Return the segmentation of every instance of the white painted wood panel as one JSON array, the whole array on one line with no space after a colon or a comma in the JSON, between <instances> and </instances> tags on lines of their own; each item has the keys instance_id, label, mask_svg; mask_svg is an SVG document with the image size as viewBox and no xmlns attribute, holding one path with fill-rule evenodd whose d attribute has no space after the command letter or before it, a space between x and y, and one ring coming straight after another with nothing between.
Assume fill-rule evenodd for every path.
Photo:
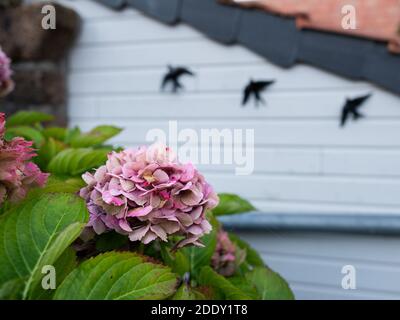
<instances>
[{"instance_id":1,"label":"white painted wood panel","mask_svg":"<svg viewBox=\"0 0 400 320\"><path fill-rule=\"evenodd\" d=\"M209 118L212 115L203 115L208 118L202 121L198 120L179 120L178 129L190 128L201 134L201 129L216 129L221 130L226 128L235 129L249 129L254 130L256 146L316 146L323 147L327 146L368 147L400 147L400 121L395 119L391 120L376 120L366 119L354 125L350 125L344 130L339 128L338 119L320 119L316 120L290 119L286 120L278 119L252 119L246 122L246 116L240 119L227 119L223 121ZM114 141L121 144L138 143L144 143L147 132L151 129L158 128L168 133L169 121L177 119L171 114L170 118L156 119L151 121L135 120L128 120L122 115L115 115L118 117L99 119L95 118L87 119L80 119L72 118L72 125L79 124L85 131L101 123L108 122L126 129ZM140 107L147 109L144 105Z\"/></svg>"},{"instance_id":2,"label":"white painted wood panel","mask_svg":"<svg viewBox=\"0 0 400 320\"><path fill-rule=\"evenodd\" d=\"M141 68L146 67L165 66L169 64L199 65L210 64L224 64L251 63L263 61L263 58L254 54L249 54L248 50L239 46L235 46L227 47L221 44L212 42L208 39L195 39L187 41L136 43L129 43L91 47L79 47L72 52L71 61L71 68L74 70L104 68L117 68L136 67ZM229 54L225 53L229 50Z\"/></svg>"},{"instance_id":3,"label":"white painted wood panel","mask_svg":"<svg viewBox=\"0 0 400 320\"><path fill-rule=\"evenodd\" d=\"M372 89L372 86L365 83L351 82L304 65L298 65L289 72L271 64L259 63L247 63L235 65L209 65L192 67L196 77L185 77L183 82L185 86L185 93L198 92L240 92L249 79L276 79L276 83L270 87L269 92L285 91L287 94L294 90L310 90L314 91L338 89L347 90L357 90L352 94L358 94ZM133 67L115 70L78 70L71 75L69 85L71 94L112 93L126 94L131 93L159 93L162 76L167 72L166 65L159 67ZM393 95L381 92L378 97L374 97L374 104L385 105L388 99L394 99ZM331 94L335 92L321 92L321 94ZM176 63L181 64L178 59ZM305 77L309 80L304 81Z\"/></svg>"},{"instance_id":4,"label":"white painted wood panel","mask_svg":"<svg viewBox=\"0 0 400 320\"><path fill-rule=\"evenodd\" d=\"M400 237L388 236L384 237L374 236L288 232L275 232L271 230L271 232L259 233L242 233L241 236L252 244L254 248L262 252L262 256L266 263L281 274L288 280L298 299L400 299ZM344 265L353 265L356 270L356 290L344 290L341 286L343 275L341 271Z\"/></svg>"},{"instance_id":5,"label":"white painted wood panel","mask_svg":"<svg viewBox=\"0 0 400 320\"><path fill-rule=\"evenodd\" d=\"M261 57L238 45L227 46L211 41L187 25L167 26L153 20L130 8L117 13L90 0L61 0L64 4L74 7L82 17L82 32L68 62L69 111L70 123L88 130L99 124L116 124L126 130L112 142L126 146L133 146L145 143L146 133L153 128L167 129L169 120L177 120L179 129L192 128L198 132L202 129L245 128L255 129L255 170L251 176L234 176L234 165L198 165L219 192L235 192L247 197L264 213L305 213L400 214L400 97L363 82L354 82L302 64L287 70L269 63ZM400 298L400 239L396 237L382 237L312 233L283 233L270 230L265 233L243 234L262 254L267 264L286 276L299 299L347 299ZM179 95L160 92L160 82L168 64L189 66L197 76L184 78L185 91ZM241 107L242 89L249 79L276 79L277 83L264 94L267 105L256 109L251 102L246 108ZM341 107L345 99L368 92L375 94L361 110L367 117L355 123L351 122L343 130L338 126ZM353 262L359 269L359 287L356 291L340 289L340 266Z\"/></svg>"},{"instance_id":6,"label":"white painted wood panel","mask_svg":"<svg viewBox=\"0 0 400 320\"><path fill-rule=\"evenodd\" d=\"M257 108L251 100L248 105L242 107L242 96L238 87L236 92L228 93L219 91L214 93L198 91L185 93L178 96L160 92L157 81L152 82L154 87L150 92L141 91L136 93L119 92L107 92L107 83L112 82L111 78L106 83L99 77L100 83L98 87L99 92L71 93L71 107L70 114L74 119L91 118L91 108L95 108L99 118L113 118L118 119L122 115L126 117L151 121L155 119L189 119L196 120L200 118L225 119L276 119L300 120L305 119L333 119L338 126L341 110L340 106L344 103L346 95L354 98L366 90L340 90L321 92L304 89L300 92L272 90L263 96L267 105L261 105ZM378 92L371 102L365 105L362 112L368 115L367 121L377 119L387 120L400 119L399 108L394 102L399 98ZM92 85L97 84L95 76L91 80ZM147 108L151 108L155 112L149 113ZM354 127L350 120L348 127ZM365 121L361 121L356 126L362 125ZM243 81L242 86L246 85L247 81ZM72 87L77 85L72 83ZM340 131L337 125L337 131Z\"/></svg>"}]
</instances>

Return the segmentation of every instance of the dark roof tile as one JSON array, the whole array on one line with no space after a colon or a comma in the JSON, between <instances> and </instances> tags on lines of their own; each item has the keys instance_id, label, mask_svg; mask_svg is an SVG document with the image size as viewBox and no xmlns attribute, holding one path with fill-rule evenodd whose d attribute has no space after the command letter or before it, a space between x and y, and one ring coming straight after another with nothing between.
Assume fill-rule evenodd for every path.
<instances>
[{"instance_id":1,"label":"dark roof tile","mask_svg":"<svg viewBox=\"0 0 400 320\"><path fill-rule=\"evenodd\" d=\"M138 9L144 13L155 18L164 23L169 24L173 24L178 22L182 3L182 0L127 0L128 4L133 7Z\"/></svg>"},{"instance_id":2,"label":"dark roof tile","mask_svg":"<svg viewBox=\"0 0 400 320\"><path fill-rule=\"evenodd\" d=\"M246 46L255 52L265 57L272 62L284 67L290 67L296 62L298 48L300 37L300 31L296 28L295 21L289 18L284 18L269 14L256 10L243 10L243 13L238 38L238 42Z\"/></svg>"},{"instance_id":3,"label":"dark roof tile","mask_svg":"<svg viewBox=\"0 0 400 320\"><path fill-rule=\"evenodd\" d=\"M298 60L330 71L349 78L358 79L363 78L363 70L366 62L366 58L372 50L374 43L365 39L352 37L346 37L332 33L327 33L311 30L305 30L301 32L301 38L298 57Z\"/></svg>"},{"instance_id":4,"label":"dark roof tile","mask_svg":"<svg viewBox=\"0 0 400 320\"><path fill-rule=\"evenodd\" d=\"M283 67L290 67L298 61L307 63L343 76L355 79L368 80L400 95L400 56L389 53L385 44L366 39L326 32L307 29L300 30L296 28L296 23L294 18L276 15L253 9L240 9L230 6L222 7L211 0L126 0L132 6L163 22L172 24L178 21L182 14L182 19L210 37L225 43L238 42L266 58L270 61ZM125 0L96 0L116 9L124 5Z\"/></svg>"},{"instance_id":5,"label":"dark roof tile","mask_svg":"<svg viewBox=\"0 0 400 320\"><path fill-rule=\"evenodd\" d=\"M242 14L242 10L236 7L230 6L225 6L218 3L214 0L183 0L181 16L181 19L210 37L224 43L232 43L236 41L240 23L240 19Z\"/></svg>"},{"instance_id":6,"label":"dark roof tile","mask_svg":"<svg viewBox=\"0 0 400 320\"><path fill-rule=\"evenodd\" d=\"M366 79L379 85L387 89L400 94L400 56L392 53L388 52L385 44L376 43L373 48L372 52L368 55L366 63L364 70L364 74Z\"/></svg>"},{"instance_id":7,"label":"dark roof tile","mask_svg":"<svg viewBox=\"0 0 400 320\"><path fill-rule=\"evenodd\" d=\"M123 8L125 6L126 2L126 0L96 0L96 1L101 3L113 9L114 9L118 10Z\"/></svg>"}]
</instances>

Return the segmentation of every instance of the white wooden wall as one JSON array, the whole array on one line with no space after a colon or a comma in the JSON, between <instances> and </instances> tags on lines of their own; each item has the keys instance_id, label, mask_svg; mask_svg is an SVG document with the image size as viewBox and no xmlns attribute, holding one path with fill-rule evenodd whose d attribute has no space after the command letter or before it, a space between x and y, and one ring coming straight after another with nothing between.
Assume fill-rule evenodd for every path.
<instances>
[{"instance_id":1,"label":"white wooden wall","mask_svg":"<svg viewBox=\"0 0 400 320\"><path fill-rule=\"evenodd\" d=\"M69 108L70 124L79 126L85 130L99 124L113 124L124 127L125 131L112 142L129 146L145 143L146 132L153 128L167 128L168 120L178 120L179 128L255 128L255 173L248 176L234 176L232 166L201 166L207 178L219 192L233 192L248 197L262 212L307 213L372 213L400 214L400 98L366 83L352 82L308 66L299 65L287 71L275 66L240 46L224 46L210 40L184 24L173 27L165 26L130 8L117 13L89 0L61 0L65 4L74 7L83 18L82 34L69 60ZM178 96L160 92L160 82L168 64L188 66L197 73L197 78L185 78L186 91ZM268 105L257 109L250 104L246 108L241 108L241 91L250 78L277 79L277 84L265 95ZM340 110L345 98L369 92L375 93L363 110L367 118L357 123L349 123L345 129L339 129ZM300 297L307 298L320 291L301 285L302 272L311 272L310 265L324 265L314 283L323 286L322 291L330 291L331 285L324 282L321 275L328 275L331 265L312 258L308 263L302 258L295 261L299 267L307 269L293 275ZM296 237L288 239L266 236L265 240L259 236L249 236L261 249L271 247L279 253L285 244L279 245L280 238L290 248ZM292 260L287 254L282 260L278 254L275 258L277 269L293 270ZM352 247L361 246L364 250L369 243L357 238ZM306 240L302 242L311 252L316 239ZM336 296L333 291L325 297ZM331 241L341 241L338 236ZM370 260L374 260L372 248Z\"/></svg>"},{"instance_id":2,"label":"white wooden wall","mask_svg":"<svg viewBox=\"0 0 400 320\"><path fill-rule=\"evenodd\" d=\"M272 268L280 272L289 282L295 294L297 299L400 299L400 238L389 236L383 237L356 235L346 235L340 234L275 232L271 232L260 234L249 233L240 235L250 242L262 255L267 264ZM347 265L352 265L355 269L356 289L343 290L341 282L344 276L341 269Z\"/></svg>"}]
</instances>

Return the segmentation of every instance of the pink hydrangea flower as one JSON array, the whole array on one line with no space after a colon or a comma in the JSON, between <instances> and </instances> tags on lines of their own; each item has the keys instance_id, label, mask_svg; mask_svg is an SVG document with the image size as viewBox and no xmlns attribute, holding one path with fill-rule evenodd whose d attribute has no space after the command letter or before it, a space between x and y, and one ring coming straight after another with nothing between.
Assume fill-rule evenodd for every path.
<instances>
[{"instance_id":1,"label":"pink hydrangea flower","mask_svg":"<svg viewBox=\"0 0 400 320\"><path fill-rule=\"evenodd\" d=\"M217 236L217 243L215 251L212 257L211 264L214 270L215 270L222 275L226 276L230 276L235 273L236 265L236 247L229 238L228 233L222 230L219 230Z\"/></svg>"},{"instance_id":2,"label":"pink hydrangea flower","mask_svg":"<svg viewBox=\"0 0 400 320\"><path fill-rule=\"evenodd\" d=\"M10 141L4 141L5 127L5 115L0 112L0 205L7 199L14 201L20 200L25 197L26 194L31 187L38 186L43 186L47 180L48 174L42 173L36 165L28 160L36 155L31 147L32 147L32 142L25 141L23 138L15 138Z\"/></svg>"},{"instance_id":3,"label":"pink hydrangea flower","mask_svg":"<svg viewBox=\"0 0 400 320\"><path fill-rule=\"evenodd\" d=\"M14 89L14 83L11 78L12 72L10 66L11 62L10 60L4 52L3 52L0 47L0 97L4 97Z\"/></svg>"},{"instance_id":4,"label":"pink hydrangea flower","mask_svg":"<svg viewBox=\"0 0 400 320\"><path fill-rule=\"evenodd\" d=\"M192 164L180 164L168 147L155 144L149 147L141 147L137 149L127 149L119 153L114 152L110 154L105 165L97 169L94 174L86 173L82 176L87 186L80 191L80 195L86 200L90 215L89 225L98 234L111 230L128 236L131 241L140 241L145 244L157 239L167 241L169 235L181 235L185 237L177 244L177 248L190 244L201 245L199 238L211 231L211 224L205 219L206 211L215 207L218 202L218 198L211 187Z\"/></svg>"}]
</instances>

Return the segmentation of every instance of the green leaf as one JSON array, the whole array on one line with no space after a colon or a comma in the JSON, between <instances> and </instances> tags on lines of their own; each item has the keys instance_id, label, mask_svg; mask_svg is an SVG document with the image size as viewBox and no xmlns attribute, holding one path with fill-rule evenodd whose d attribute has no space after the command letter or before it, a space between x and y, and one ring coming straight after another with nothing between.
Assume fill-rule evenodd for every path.
<instances>
[{"instance_id":1,"label":"green leaf","mask_svg":"<svg viewBox=\"0 0 400 320\"><path fill-rule=\"evenodd\" d=\"M35 161L43 171L45 169L51 160L60 152L64 149L65 149L65 145L61 142L51 137L44 141L42 145L39 149L37 153L38 155L35 159Z\"/></svg>"},{"instance_id":2,"label":"green leaf","mask_svg":"<svg viewBox=\"0 0 400 320\"><path fill-rule=\"evenodd\" d=\"M67 134L67 130L66 128L58 127L49 127L44 129L43 128L42 134L47 138L52 138L57 140L61 142L65 141L66 136Z\"/></svg>"},{"instance_id":3,"label":"green leaf","mask_svg":"<svg viewBox=\"0 0 400 320\"><path fill-rule=\"evenodd\" d=\"M199 283L202 285L207 285L222 293L226 300L250 300L253 298L248 295L234 285L228 280L216 272L209 266L204 266L201 270L199 278Z\"/></svg>"},{"instance_id":4,"label":"green leaf","mask_svg":"<svg viewBox=\"0 0 400 320\"><path fill-rule=\"evenodd\" d=\"M263 260L256 250L254 249L246 242L233 233L229 233L229 237L231 241L241 249L245 250L246 252L246 257L245 261L250 265L254 267L257 266L262 267L266 266Z\"/></svg>"},{"instance_id":5,"label":"green leaf","mask_svg":"<svg viewBox=\"0 0 400 320\"><path fill-rule=\"evenodd\" d=\"M172 300L205 300L205 296L200 292L192 288L188 285L184 283L178 288L178 290L177 291L172 298Z\"/></svg>"},{"instance_id":6,"label":"green leaf","mask_svg":"<svg viewBox=\"0 0 400 320\"><path fill-rule=\"evenodd\" d=\"M201 241L204 245L204 247L198 247L194 246L186 247L179 250L186 255L190 268L190 273L192 277L196 277L199 272L201 267L210 265L212 256L214 254L217 242L217 233L219 228L219 224L217 220L209 213L209 220L212 226L212 231L208 234L202 237Z\"/></svg>"},{"instance_id":7,"label":"green leaf","mask_svg":"<svg viewBox=\"0 0 400 320\"><path fill-rule=\"evenodd\" d=\"M60 300L113 300L154 299L165 299L175 293L178 279L176 275L167 267L145 261L145 258L129 252L109 252L88 260L84 262L68 276L57 290L54 298Z\"/></svg>"},{"instance_id":8,"label":"green leaf","mask_svg":"<svg viewBox=\"0 0 400 320\"><path fill-rule=\"evenodd\" d=\"M66 130L64 142L68 144L70 144L71 140L72 140L76 137L81 135L81 131L78 126L73 128L69 129Z\"/></svg>"},{"instance_id":9,"label":"green leaf","mask_svg":"<svg viewBox=\"0 0 400 320\"><path fill-rule=\"evenodd\" d=\"M61 284L68 274L74 270L77 266L76 253L70 246L64 252L57 260L54 265L56 272L56 288L61 285ZM37 286L33 293L32 292L32 297L36 300L51 300L55 292L55 289L51 289L45 290L41 286Z\"/></svg>"},{"instance_id":10,"label":"green leaf","mask_svg":"<svg viewBox=\"0 0 400 320\"><path fill-rule=\"evenodd\" d=\"M245 278L241 276L235 276L227 278L234 286L238 288L247 295L251 297L256 300L260 299L260 297L256 288L256 287Z\"/></svg>"},{"instance_id":11,"label":"green leaf","mask_svg":"<svg viewBox=\"0 0 400 320\"><path fill-rule=\"evenodd\" d=\"M91 147L99 145L103 143L109 139L119 134L123 129L113 126L108 126L104 125L93 128L90 132L78 135L74 135L70 140L71 146L75 148L82 148Z\"/></svg>"},{"instance_id":12,"label":"green leaf","mask_svg":"<svg viewBox=\"0 0 400 320\"><path fill-rule=\"evenodd\" d=\"M14 137L20 137L24 138L29 141L33 141L36 147L40 146L44 140L42 133L38 130L34 128L27 126L17 126L7 129L7 139L10 139Z\"/></svg>"},{"instance_id":13,"label":"green leaf","mask_svg":"<svg viewBox=\"0 0 400 320\"><path fill-rule=\"evenodd\" d=\"M20 111L8 117L7 122L7 127L22 126L27 126L32 125L38 123L51 121L55 118L53 116L48 114L39 112L31 111Z\"/></svg>"},{"instance_id":14,"label":"green leaf","mask_svg":"<svg viewBox=\"0 0 400 320\"><path fill-rule=\"evenodd\" d=\"M47 183L45 187L32 189L27 197L32 198L48 193L77 193L85 184L81 178L77 178L61 179L52 175L49 178Z\"/></svg>"},{"instance_id":15,"label":"green leaf","mask_svg":"<svg viewBox=\"0 0 400 320\"><path fill-rule=\"evenodd\" d=\"M31 198L18 206L14 207L0 218L0 287L10 280L19 279L24 280L24 286L22 298L27 300L40 281L42 276L41 272L44 265L53 265L65 250L79 235L86 223L88 215L84 201L75 195L71 194L45 194L37 198Z\"/></svg>"},{"instance_id":16,"label":"green leaf","mask_svg":"<svg viewBox=\"0 0 400 320\"><path fill-rule=\"evenodd\" d=\"M172 252L169 247L165 243L161 243L161 255L163 260L167 265L171 267L172 271L182 276L186 273L190 271L190 265L189 260L187 255L182 252L182 250L179 250L175 252Z\"/></svg>"},{"instance_id":17,"label":"green leaf","mask_svg":"<svg viewBox=\"0 0 400 320\"><path fill-rule=\"evenodd\" d=\"M0 288L0 300L20 300L22 297L22 293L24 286L24 281L21 279L16 278L9 281L3 284Z\"/></svg>"},{"instance_id":18,"label":"green leaf","mask_svg":"<svg viewBox=\"0 0 400 320\"><path fill-rule=\"evenodd\" d=\"M64 150L57 154L55 158L52 159L48 166L48 171L57 175L64 176L77 176L87 171L89 171L102 165L105 163L109 150L97 149L96 150L90 149L69 149Z\"/></svg>"},{"instance_id":19,"label":"green leaf","mask_svg":"<svg viewBox=\"0 0 400 320\"><path fill-rule=\"evenodd\" d=\"M228 194L219 194L219 198L220 200L218 206L212 210L214 215L216 216L229 215L243 213L256 210L254 206L251 203L235 194Z\"/></svg>"},{"instance_id":20,"label":"green leaf","mask_svg":"<svg viewBox=\"0 0 400 320\"><path fill-rule=\"evenodd\" d=\"M289 286L287 282L277 273L266 267L257 267L250 272L246 274L246 279L255 286L260 295L262 300L294 300L294 295Z\"/></svg>"}]
</instances>

